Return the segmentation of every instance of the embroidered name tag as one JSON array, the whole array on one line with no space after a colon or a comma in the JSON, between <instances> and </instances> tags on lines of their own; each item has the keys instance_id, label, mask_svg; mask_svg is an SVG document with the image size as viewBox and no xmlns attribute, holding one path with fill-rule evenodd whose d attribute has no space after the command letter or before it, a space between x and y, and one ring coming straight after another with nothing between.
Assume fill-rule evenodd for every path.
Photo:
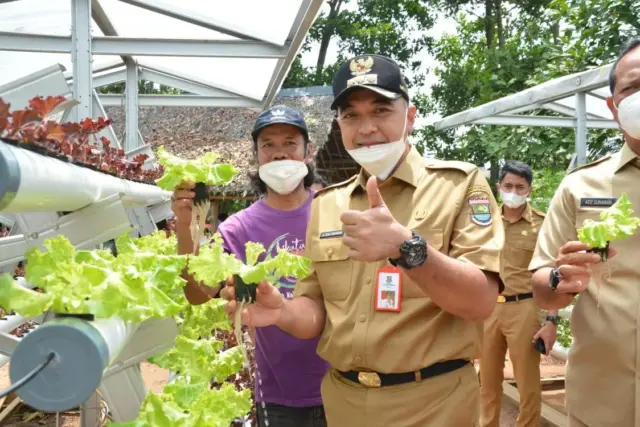
<instances>
[{"instance_id":1,"label":"embroidered name tag","mask_svg":"<svg viewBox=\"0 0 640 427\"><path fill-rule=\"evenodd\" d=\"M343 230L332 230L334 231L329 231L321 233L320 235L320 239L325 239L332 238L341 237L345 234Z\"/></svg>"},{"instance_id":2,"label":"embroidered name tag","mask_svg":"<svg viewBox=\"0 0 640 427\"><path fill-rule=\"evenodd\" d=\"M618 198L580 198L580 207L610 207L614 205Z\"/></svg>"}]
</instances>

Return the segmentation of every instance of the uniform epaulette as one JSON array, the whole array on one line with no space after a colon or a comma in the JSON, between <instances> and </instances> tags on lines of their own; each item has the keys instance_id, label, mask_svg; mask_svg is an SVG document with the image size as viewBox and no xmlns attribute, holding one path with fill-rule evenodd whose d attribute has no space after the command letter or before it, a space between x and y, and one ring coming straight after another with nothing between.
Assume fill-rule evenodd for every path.
<instances>
[{"instance_id":1,"label":"uniform epaulette","mask_svg":"<svg viewBox=\"0 0 640 427\"><path fill-rule=\"evenodd\" d=\"M470 163L459 161L452 161L436 160L430 159L425 162L426 168L431 169L455 169L462 170L467 175L471 173L478 167Z\"/></svg>"},{"instance_id":2,"label":"uniform epaulette","mask_svg":"<svg viewBox=\"0 0 640 427\"><path fill-rule=\"evenodd\" d=\"M322 189L317 191L314 195L314 198L319 197L317 196L329 190L344 186L354 181L358 177L358 173L354 175L348 179L339 183L333 184L326 187Z\"/></svg>"},{"instance_id":3,"label":"uniform epaulette","mask_svg":"<svg viewBox=\"0 0 640 427\"><path fill-rule=\"evenodd\" d=\"M611 154L608 154L590 163L583 165L578 166L575 168L568 172L568 174L571 174L579 170L585 169L591 167L600 163L610 158L611 158Z\"/></svg>"},{"instance_id":4,"label":"uniform epaulette","mask_svg":"<svg viewBox=\"0 0 640 427\"><path fill-rule=\"evenodd\" d=\"M531 209L532 212L544 218L545 216L546 218L546 213L543 212L537 209L532 206Z\"/></svg>"}]
</instances>

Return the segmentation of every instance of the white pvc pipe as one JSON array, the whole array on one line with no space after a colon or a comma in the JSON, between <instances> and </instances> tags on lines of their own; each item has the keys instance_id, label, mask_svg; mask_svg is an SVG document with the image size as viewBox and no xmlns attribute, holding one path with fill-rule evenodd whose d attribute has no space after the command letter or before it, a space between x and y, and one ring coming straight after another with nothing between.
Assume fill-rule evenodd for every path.
<instances>
[{"instance_id":1,"label":"white pvc pipe","mask_svg":"<svg viewBox=\"0 0 640 427\"><path fill-rule=\"evenodd\" d=\"M550 353L550 355L560 360L567 361L568 359L568 355L569 349L566 348L560 344L556 342Z\"/></svg>"},{"instance_id":2,"label":"white pvc pipe","mask_svg":"<svg viewBox=\"0 0 640 427\"><path fill-rule=\"evenodd\" d=\"M18 315L7 315L4 320L0 320L0 333L8 333L14 330L31 319L29 317L25 317Z\"/></svg>"},{"instance_id":3,"label":"white pvc pipe","mask_svg":"<svg viewBox=\"0 0 640 427\"><path fill-rule=\"evenodd\" d=\"M122 194L124 202L131 206L150 206L170 199L171 194L156 186L132 182L45 156L0 142L0 212L34 212L75 211L114 194Z\"/></svg>"},{"instance_id":4,"label":"white pvc pipe","mask_svg":"<svg viewBox=\"0 0 640 427\"><path fill-rule=\"evenodd\" d=\"M131 323L125 322L116 316L106 319L96 319L90 323L101 335L105 341L109 350L110 363L115 359L129 341L139 326L139 323Z\"/></svg>"}]
</instances>

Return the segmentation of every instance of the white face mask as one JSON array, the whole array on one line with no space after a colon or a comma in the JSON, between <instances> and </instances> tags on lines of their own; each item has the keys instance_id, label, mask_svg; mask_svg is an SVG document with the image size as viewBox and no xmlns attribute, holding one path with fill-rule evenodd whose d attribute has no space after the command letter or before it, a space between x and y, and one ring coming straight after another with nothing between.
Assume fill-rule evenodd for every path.
<instances>
[{"instance_id":1,"label":"white face mask","mask_svg":"<svg viewBox=\"0 0 640 427\"><path fill-rule=\"evenodd\" d=\"M500 196L505 206L509 208L517 208L523 206L527 201L527 195L518 195L515 193L507 193L501 190L500 191Z\"/></svg>"},{"instance_id":2,"label":"white face mask","mask_svg":"<svg viewBox=\"0 0 640 427\"><path fill-rule=\"evenodd\" d=\"M307 165L304 162L292 160L279 160L263 164L259 169L259 177L264 181L267 186L280 195L287 195L293 192L299 186L301 182L308 173Z\"/></svg>"},{"instance_id":3,"label":"white face mask","mask_svg":"<svg viewBox=\"0 0 640 427\"><path fill-rule=\"evenodd\" d=\"M640 139L640 90L622 100L618 108L618 120L621 127L632 139Z\"/></svg>"},{"instance_id":4,"label":"white face mask","mask_svg":"<svg viewBox=\"0 0 640 427\"><path fill-rule=\"evenodd\" d=\"M406 147L405 134L407 123L407 114L405 111L405 123L403 129L401 139L397 141L374 145L369 147L363 147L347 151L355 161L367 171L370 175L375 176L382 181L388 178L402 156Z\"/></svg>"}]
</instances>

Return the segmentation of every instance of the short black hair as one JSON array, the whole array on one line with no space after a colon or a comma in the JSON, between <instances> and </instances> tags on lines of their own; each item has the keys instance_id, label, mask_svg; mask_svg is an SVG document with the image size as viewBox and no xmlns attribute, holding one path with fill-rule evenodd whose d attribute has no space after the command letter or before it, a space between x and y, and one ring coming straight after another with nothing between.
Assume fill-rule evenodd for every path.
<instances>
[{"instance_id":1,"label":"short black hair","mask_svg":"<svg viewBox=\"0 0 640 427\"><path fill-rule=\"evenodd\" d=\"M315 174L314 180L313 184L319 184L323 186L323 187L327 187L329 184L329 183L326 177L320 174Z\"/></svg>"},{"instance_id":2,"label":"short black hair","mask_svg":"<svg viewBox=\"0 0 640 427\"><path fill-rule=\"evenodd\" d=\"M223 212L219 213L217 219L222 222L223 221L225 221L228 217L230 215L226 214L228 213Z\"/></svg>"},{"instance_id":3,"label":"short black hair","mask_svg":"<svg viewBox=\"0 0 640 427\"><path fill-rule=\"evenodd\" d=\"M501 169L499 176L499 182L502 183L507 173L511 173L515 175L519 176L523 178L527 181L529 185L532 185L533 176L533 172L529 165L523 162L512 160L507 160Z\"/></svg>"},{"instance_id":4,"label":"short black hair","mask_svg":"<svg viewBox=\"0 0 640 427\"><path fill-rule=\"evenodd\" d=\"M621 51L610 72L609 79L609 85L612 96L613 95L617 81L617 77L616 73L619 62L628 54L640 46L640 38L635 38L630 41L625 45Z\"/></svg>"}]
</instances>

